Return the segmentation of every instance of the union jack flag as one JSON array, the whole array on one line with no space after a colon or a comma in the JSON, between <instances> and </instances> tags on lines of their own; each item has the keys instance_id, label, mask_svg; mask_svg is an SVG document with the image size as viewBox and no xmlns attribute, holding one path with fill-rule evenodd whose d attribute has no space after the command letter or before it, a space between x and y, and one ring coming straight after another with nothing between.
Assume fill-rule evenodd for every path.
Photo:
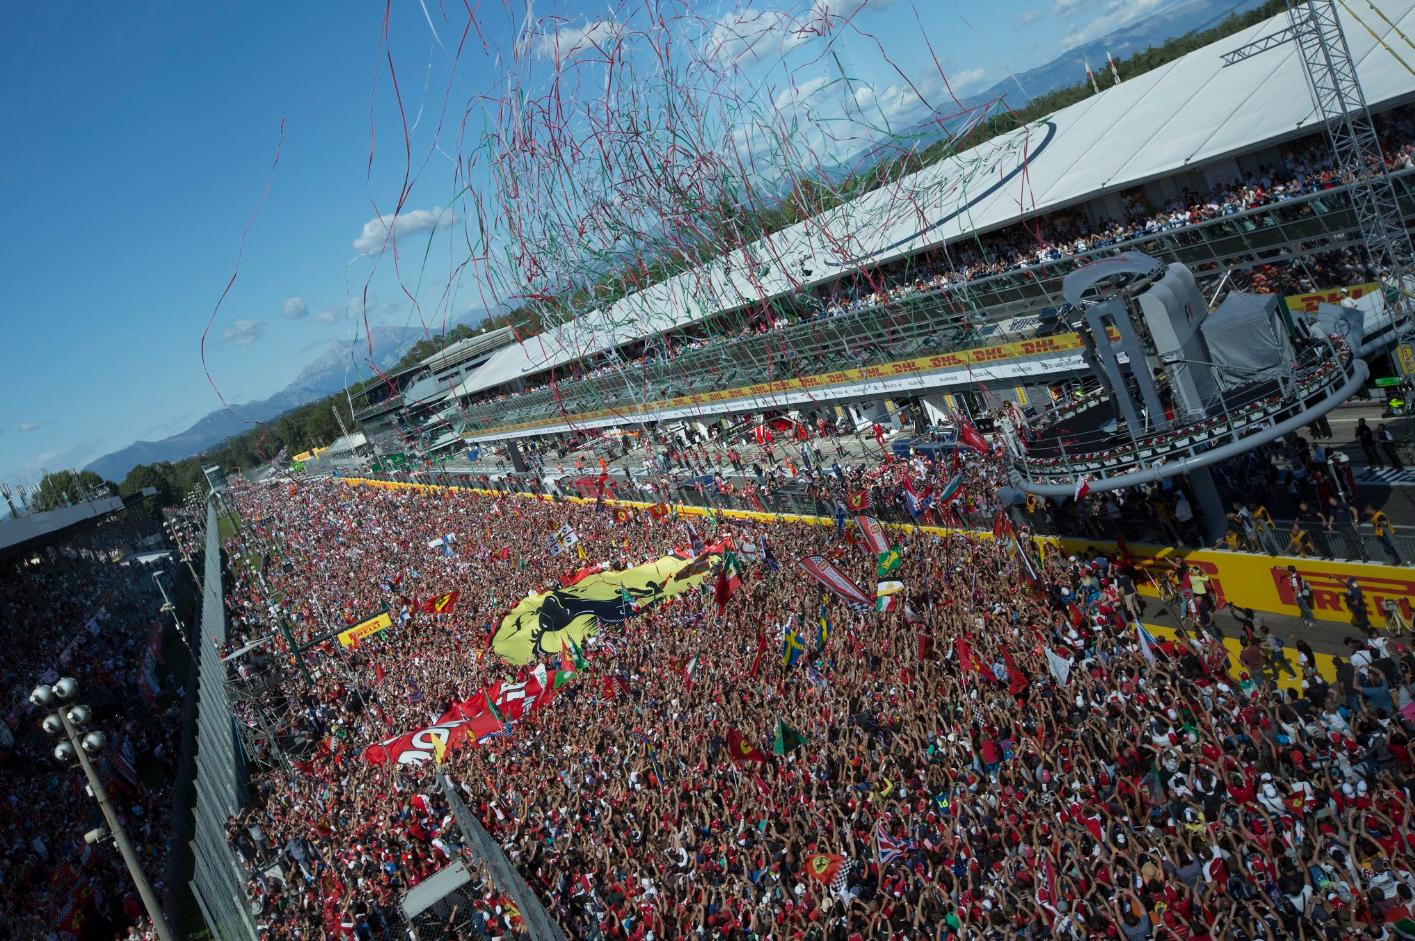
<instances>
[{"instance_id":1,"label":"union jack flag","mask_svg":"<svg viewBox=\"0 0 1415 941\"><path fill-rule=\"evenodd\" d=\"M876 826L874 834L878 861L882 867L897 859L905 857L908 852L914 848L913 842L907 839L895 839L885 830L883 820L878 820Z\"/></svg>"}]
</instances>

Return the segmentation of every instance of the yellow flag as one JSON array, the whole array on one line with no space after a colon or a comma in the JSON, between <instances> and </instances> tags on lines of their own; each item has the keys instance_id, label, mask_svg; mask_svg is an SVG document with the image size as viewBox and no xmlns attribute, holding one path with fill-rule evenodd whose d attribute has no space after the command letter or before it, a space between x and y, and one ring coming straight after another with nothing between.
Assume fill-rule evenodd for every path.
<instances>
[{"instance_id":1,"label":"yellow flag","mask_svg":"<svg viewBox=\"0 0 1415 941\"><path fill-rule=\"evenodd\" d=\"M440 766L444 763L447 748L445 742L441 736L433 735L433 748L435 763Z\"/></svg>"},{"instance_id":2,"label":"yellow flag","mask_svg":"<svg viewBox=\"0 0 1415 941\"><path fill-rule=\"evenodd\" d=\"M577 542L576 547L578 558L582 561L586 560L586 556L585 552L581 543Z\"/></svg>"}]
</instances>

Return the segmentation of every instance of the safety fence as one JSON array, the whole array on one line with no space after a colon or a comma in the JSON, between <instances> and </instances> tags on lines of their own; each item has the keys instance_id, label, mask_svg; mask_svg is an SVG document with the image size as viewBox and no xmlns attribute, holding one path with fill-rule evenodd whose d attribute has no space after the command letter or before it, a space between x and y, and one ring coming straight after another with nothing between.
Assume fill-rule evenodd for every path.
<instances>
[{"instance_id":1,"label":"safety fence","mask_svg":"<svg viewBox=\"0 0 1415 941\"><path fill-rule=\"evenodd\" d=\"M1373 618L1391 600L1410 618L1415 597L1415 570L1384 564L1159 544L1132 543L1127 547L1142 576L1137 581L1142 594L1161 594L1159 586L1172 577L1179 562L1208 576L1215 592L1237 606L1295 617L1300 612L1289 588L1289 565L1314 591L1313 609L1319 619L1353 624L1353 613L1344 599L1349 579L1358 580ZM855 525L843 517L833 517L833 501L804 499L778 491L771 500L762 499L763 508L727 505L720 495L708 497L709 507L671 496L664 501L676 510L691 515L716 514L759 521L790 520L845 527ZM463 475L422 475L422 479L369 476L345 479L348 484L396 487L462 487L530 498L549 499L545 493L515 489L507 480L495 481L491 488ZM942 535L963 530L990 537L993 517L962 511L942 527L917 523L897 508L874 506L866 512L885 523L917 526L923 532ZM1032 542L1043 555L1058 551L1077 556L1095 552L1113 554L1120 550L1116 541L1033 533ZM601 501L583 497L558 495L554 499L580 504L602 502L607 510L614 507L640 509L661 501L656 495L645 500L608 499Z\"/></svg>"},{"instance_id":2,"label":"safety fence","mask_svg":"<svg viewBox=\"0 0 1415 941\"><path fill-rule=\"evenodd\" d=\"M667 478L667 484L649 485L637 478L611 477L612 495L620 499L715 510L736 510L772 514L833 517L837 511L835 498L800 482L772 488L738 486L727 492L720 492L709 475L684 480ZM1271 555L1293 554L1302 557L1409 565L1415 562L1415 531L1397 531L1381 539L1369 522L1356 526L1333 525L1330 529L1304 524L1307 536L1301 551L1287 547L1293 520L1278 519L1259 544L1239 548ZM1126 540L1193 550L1207 547L1197 524L1159 523L1152 519L1095 515L1079 516L1070 511L1052 513L1041 507L1029 510L1021 503L1011 509L1015 523L1025 523L1034 534L1097 542L1115 542L1118 535ZM500 478L435 469L413 473L345 475L400 482L417 482L481 488L506 492L583 496L548 487L538 477L509 475ZM917 522L977 530L991 529L994 516L975 511L958 502L915 520L902 502L876 503L867 512L882 522L909 525Z\"/></svg>"},{"instance_id":3,"label":"safety fence","mask_svg":"<svg viewBox=\"0 0 1415 941\"><path fill-rule=\"evenodd\" d=\"M193 850L194 862L192 888L212 937L226 941L256 939L257 932L245 891L245 874L226 836L227 821L242 805L246 788L245 762L226 689L226 668L221 659L227 635L222 563L215 501L208 503L199 650Z\"/></svg>"}]
</instances>

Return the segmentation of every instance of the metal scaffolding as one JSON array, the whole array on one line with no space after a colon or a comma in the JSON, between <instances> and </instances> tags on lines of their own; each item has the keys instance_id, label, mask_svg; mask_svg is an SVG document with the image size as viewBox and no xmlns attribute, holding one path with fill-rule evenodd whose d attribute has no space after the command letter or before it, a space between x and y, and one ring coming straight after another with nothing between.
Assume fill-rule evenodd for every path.
<instances>
[{"instance_id":1,"label":"metal scaffolding","mask_svg":"<svg viewBox=\"0 0 1415 941\"><path fill-rule=\"evenodd\" d=\"M1320 117L1343 181L1349 181L1349 191L1360 234L1373 268L1388 273L1390 282L1403 288L1405 276L1415 257L1415 250L1405 226L1375 128L1337 10L1337 0L1287 0L1290 25L1222 56L1226 67L1291 41L1297 46L1312 99ZM1397 337L1409 336L1413 328L1404 293L1396 302L1395 314Z\"/></svg>"}]
</instances>

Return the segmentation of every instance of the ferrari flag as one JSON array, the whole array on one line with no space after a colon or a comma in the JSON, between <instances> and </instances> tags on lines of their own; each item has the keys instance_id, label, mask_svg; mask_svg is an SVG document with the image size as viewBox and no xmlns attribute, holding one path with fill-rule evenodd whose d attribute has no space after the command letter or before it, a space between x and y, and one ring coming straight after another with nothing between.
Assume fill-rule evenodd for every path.
<instances>
[{"instance_id":1,"label":"ferrari flag","mask_svg":"<svg viewBox=\"0 0 1415 941\"><path fill-rule=\"evenodd\" d=\"M492 639L492 650L507 662L518 666L545 655L557 655L569 641L582 646L586 637L596 632L600 623L619 623L662 600L695 588L708 578L720 557L709 553L690 559L669 557L621 571L608 571L589 575L571 585L529 595L516 604L503 618Z\"/></svg>"},{"instance_id":2,"label":"ferrari flag","mask_svg":"<svg viewBox=\"0 0 1415 941\"><path fill-rule=\"evenodd\" d=\"M460 592L452 591L428 599L421 604L420 609L423 613L448 613L454 610Z\"/></svg>"}]
</instances>

